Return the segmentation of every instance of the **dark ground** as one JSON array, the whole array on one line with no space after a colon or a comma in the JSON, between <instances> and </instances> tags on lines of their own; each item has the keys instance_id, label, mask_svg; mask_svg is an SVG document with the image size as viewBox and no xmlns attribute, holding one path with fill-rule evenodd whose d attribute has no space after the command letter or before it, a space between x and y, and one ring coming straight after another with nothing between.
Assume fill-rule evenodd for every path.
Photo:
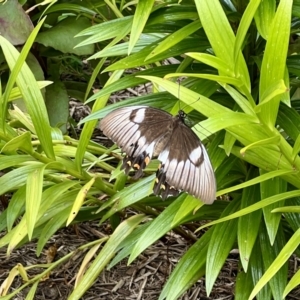
<instances>
[{"instance_id":1,"label":"dark ground","mask_svg":"<svg viewBox=\"0 0 300 300\"><path fill-rule=\"evenodd\" d=\"M159 241L153 245L128 267L126 259L110 270L104 270L90 289L86 293L82 300L95 299L103 299L114 300L118 299L153 300L157 299L169 275L178 261L189 247L189 243L173 233L165 237L163 242ZM56 260L71 252L81 245L105 236L106 224L99 226L97 221L95 221L59 230L41 256L37 258L35 254L36 244L32 242L14 251L8 259L4 248L0 249L0 284L6 279L10 270L19 263L25 266L47 263L47 251L53 244L57 251ZM72 291L75 281L75 277L86 252L78 252L73 258L53 271L50 276L40 283L34 299L40 300L61 299L67 299ZM201 278L196 284L192 286L186 294L180 298L185 300L234 299L234 292L238 263L238 252L233 250L226 262L215 284L210 297L206 297L205 286L205 279ZM299 259L294 257L290 262L290 274L294 274L299 268ZM300 288L292 292L286 299L300 299ZM17 276L12 286L16 288L22 285L22 278ZM13 299L24 300L29 289L23 292ZM39 269L33 269L27 274L32 275L39 273Z\"/></svg>"},{"instance_id":2,"label":"dark ground","mask_svg":"<svg viewBox=\"0 0 300 300\"><path fill-rule=\"evenodd\" d=\"M152 300L158 299L159 295L171 272L191 244L175 233L171 233L150 247L128 267L126 259L110 270L103 271L92 287L86 293L82 300L95 299L100 299L114 300L119 299ZM55 261L74 250L79 246L105 236L109 233L106 224L99 226L98 221L84 223L59 230L49 243L40 257L36 257L36 243L32 242L14 251L10 257L6 257L6 249L0 249L0 286L7 277L12 268L19 264L26 266L46 263L49 256L49 249L57 251ZM34 299L67 299L73 289L76 275L86 252L77 252L71 260L52 271L48 278L39 283L38 289ZM233 250L226 262L215 284L210 297L206 297L205 281L203 277L179 299L202 300L214 299L225 300L234 299L234 291L239 258L237 250ZM86 108L73 102L71 110L71 114L78 119L83 117L87 112ZM300 260L294 256L290 261L290 277L299 269ZM300 299L300 287L289 295L286 299ZM17 275L10 291L22 285L22 278ZM12 299L19 300L25 299L29 289L24 291ZM28 272L29 276L40 273L40 269L33 269ZM0 201L0 213L4 210Z\"/></svg>"}]
</instances>

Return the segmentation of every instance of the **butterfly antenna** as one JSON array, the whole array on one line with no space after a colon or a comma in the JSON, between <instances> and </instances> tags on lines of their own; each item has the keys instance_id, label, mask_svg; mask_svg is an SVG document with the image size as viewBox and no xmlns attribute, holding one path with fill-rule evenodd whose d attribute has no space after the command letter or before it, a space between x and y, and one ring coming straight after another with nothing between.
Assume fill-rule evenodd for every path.
<instances>
[{"instance_id":1,"label":"butterfly antenna","mask_svg":"<svg viewBox=\"0 0 300 300\"><path fill-rule=\"evenodd\" d=\"M179 110L180 112L181 108L180 105L181 107L180 102L181 102L180 97L180 85L181 81L179 79L178 86L178 98L179 102L178 107L179 105Z\"/></svg>"}]
</instances>

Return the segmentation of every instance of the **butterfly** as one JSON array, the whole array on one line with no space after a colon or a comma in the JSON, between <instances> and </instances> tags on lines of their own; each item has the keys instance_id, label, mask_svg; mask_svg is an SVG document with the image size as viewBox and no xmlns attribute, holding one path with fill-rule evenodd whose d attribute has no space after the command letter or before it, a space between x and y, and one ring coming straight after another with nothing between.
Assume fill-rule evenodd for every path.
<instances>
[{"instance_id":1,"label":"butterfly","mask_svg":"<svg viewBox=\"0 0 300 300\"><path fill-rule=\"evenodd\" d=\"M138 179L143 175L143 171L153 157L157 157L161 163L157 171L153 192L156 195L160 195L164 200L169 196L177 196L182 190L200 199L206 204L210 204L216 199L216 182L213 168L206 150L198 137L185 123L186 115L181 109L175 117L162 110L145 106L132 106L119 108L111 112L100 121L100 128L106 136L118 145L126 155L123 160L122 168L127 175L132 168L136 171L133 179Z\"/></svg>"}]
</instances>

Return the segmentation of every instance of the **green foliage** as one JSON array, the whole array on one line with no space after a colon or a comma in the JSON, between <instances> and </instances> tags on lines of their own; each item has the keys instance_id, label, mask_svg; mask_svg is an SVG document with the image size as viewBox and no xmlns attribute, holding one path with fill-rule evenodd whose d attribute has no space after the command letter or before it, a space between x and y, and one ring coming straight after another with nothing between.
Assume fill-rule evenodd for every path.
<instances>
[{"instance_id":1,"label":"green foliage","mask_svg":"<svg viewBox=\"0 0 300 300\"><path fill-rule=\"evenodd\" d=\"M33 238L38 238L38 256L50 237L60 228L67 224L86 220L114 218L117 227L111 236L83 246L78 250L90 249L82 265L82 269L92 261L86 272L81 271L70 299L80 299L105 267L114 265L127 256L130 262L164 234L188 222L206 221L201 228L210 227L185 254L177 265L162 291L160 299L177 299L202 276L206 276L206 289L209 294L226 259L233 248L239 248L241 270L237 276L235 299L282 299L300 283L299 271L288 283L287 270L291 254L299 254L300 159L298 155L300 147L299 87L298 24L300 2L291 0L271 1L251 0L246 6L245 1L196 0L192 1L142 1L137 2L95 1L91 4L84 1L58 1L47 8L39 7L41 13L30 15L35 27L25 18L23 8L13 0L0 4L9 14L14 9L26 30L14 40L12 31L0 37L1 55L1 85L0 144L1 148L0 169L6 172L0 178L0 194L13 193L7 209L0 216L0 229L8 231L0 240L0 247L7 247L7 254ZM194 130L202 140L210 136L206 144L217 178L218 198L212 206L206 206L187 194L163 202L150 194L154 175L146 176L137 182L130 182L110 160L116 157L121 158L119 150L98 145L90 141L98 119L117 107L136 104L158 107L175 113L180 105L177 96L184 105L184 109L196 123ZM67 122L66 101L68 95L73 95L92 106L92 114L83 121L84 126L79 141L64 134L65 127L56 128ZM44 265L45 271L30 280L11 293L7 291L15 275L26 273L26 268L17 267L0 289L3 299L10 299L28 285L32 286L30 293L34 294L38 281L59 263ZM125 100L105 107L111 93L152 81L154 93ZM118 224L116 214L130 205L139 213ZM78 69L78 61L88 56L92 71L91 77ZM61 78L64 73L70 73L84 84L69 84ZM49 78L40 78L41 60L47 62ZM34 40L40 60L29 61ZM153 174L159 162L153 161L146 170L146 174ZM98 81L103 88L91 96L91 89ZM7 109L17 99L21 99L21 108ZM13 46L27 41L20 52ZM49 89L46 79L52 80L55 84ZM108 198L106 202L99 200L99 194ZM182 77L180 87L174 80ZM166 59L172 59L172 65L166 65ZM70 258L71 252L58 263ZM43 99L46 87L46 105ZM292 36L295 44L289 44ZM47 19L36 20L45 15ZM126 74L129 68L133 74Z\"/></svg>"}]
</instances>

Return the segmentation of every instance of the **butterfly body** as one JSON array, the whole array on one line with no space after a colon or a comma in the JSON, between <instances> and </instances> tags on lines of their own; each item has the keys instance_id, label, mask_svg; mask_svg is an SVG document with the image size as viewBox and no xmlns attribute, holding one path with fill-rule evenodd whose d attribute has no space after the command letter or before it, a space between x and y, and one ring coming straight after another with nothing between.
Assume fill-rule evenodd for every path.
<instances>
[{"instance_id":1,"label":"butterfly body","mask_svg":"<svg viewBox=\"0 0 300 300\"><path fill-rule=\"evenodd\" d=\"M214 174L207 152L196 134L184 123L185 114L182 110L175 116L159 109L143 106L134 106L130 107L125 107L114 110L100 121L100 128L104 134L117 144L126 154L122 167L127 175L132 167L136 172L134 178L142 177L143 171L153 157L157 157L161 164L157 172L157 176L154 187L154 194L161 195L163 199L169 196L176 196L182 190L202 200L206 203L211 203L215 200L216 184Z\"/></svg>"}]
</instances>

